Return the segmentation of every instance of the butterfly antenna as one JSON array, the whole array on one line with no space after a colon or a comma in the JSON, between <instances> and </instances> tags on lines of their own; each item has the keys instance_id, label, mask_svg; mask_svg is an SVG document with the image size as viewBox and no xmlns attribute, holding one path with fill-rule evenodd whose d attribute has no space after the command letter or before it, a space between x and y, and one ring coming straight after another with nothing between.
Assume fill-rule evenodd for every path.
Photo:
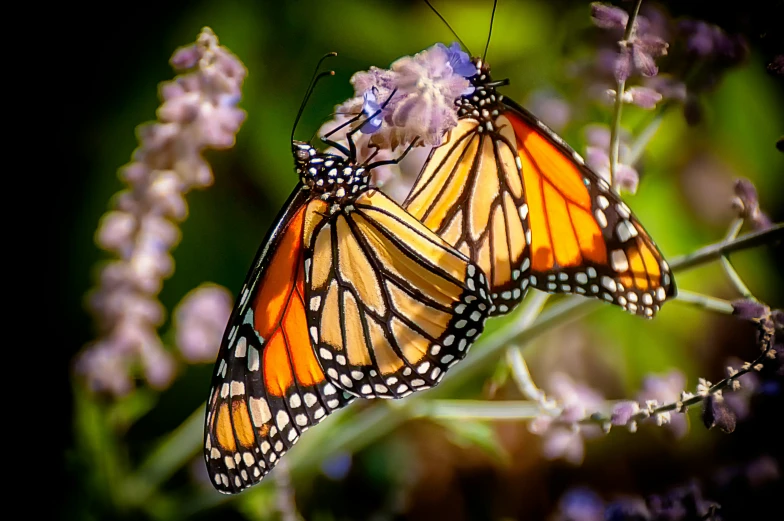
<instances>
[{"instance_id":1,"label":"butterfly antenna","mask_svg":"<svg viewBox=\"0 0 784 521\"><path fill-rule=\"evenodd\" d=\"M314 72L311 78L310 83L296 117L291 134L291 141L293 141L295 132L300 119L304 111L305 107L319 80L327 76L333 76L335 71L327 71L319 74L318 72L323 62L328 58L337 56L337 52L331 52L324 55L318 62L314 70Z\"/></svg>"},{"instance_id":2,"label":"butterfly antenna","mask_svg":"<svg viewBox=\"0 0 784 521\"><path fill-rule=\"evenodd\" d=\"M484 52L482 59L482 62L485 63L488 50L491 38L494 20L495 15L498 1L494 0L494 3L491 16L490 25L488 36Z\"/></svg>"},{"instance_id":3,"label":"butterfly antenna","mask_svg":"<svg viewBox=\"0 0 784 521\"><path fill-rule=\"evenodd\" d=\"M457 34L456 32L450 25L447 21L430 2L429 0L424 0L430 9L435 13L451 32L462 46L467 51L469 55L473 55L468 48L462 40Z\"/></svg>"}]
</instances>

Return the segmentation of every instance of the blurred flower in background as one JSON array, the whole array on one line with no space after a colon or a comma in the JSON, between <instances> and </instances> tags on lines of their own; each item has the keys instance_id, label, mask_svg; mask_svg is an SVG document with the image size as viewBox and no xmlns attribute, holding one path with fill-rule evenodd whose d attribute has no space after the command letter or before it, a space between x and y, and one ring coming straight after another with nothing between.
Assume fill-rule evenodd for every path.
<instances>
[{"instance_id":1,"label":"blurred flower in background","mask_svg":"<svg viewBox=\"0 0 784 521\"><path fill-rule=\"evenodd\" d=\"M179 49L171 58L172 67L182 74L160 86L161 105L157 112L159 121L138 126L139 147L133 152L133 162L121 169L121 177L128 187L114 197L114 208L102 217L96 236L98 246L118 257L103 266L98 278L99 285L90 292L88 302L96 322L98 336L76 360L76 370L85 377L93 390L122 394L129 391L139 366L143 377L154 388L163 389L170 384L174 376L176 364L172 355L164 346L157 331L165 319L165 311L157 298L164 280L172 275L175 266L170 251L181 239L177 224L187 217L186 192L212 185L212 170L201 154L207 149L225 149L234 145L235 136L245 118L245 112L237 107L246 70L241 62L230 52L218 44L217 36L208 28L204 28L196 43ZM183 352L188 357L202 358L210 353L196 354L192 337Z\"/></svg>"}]
</instances>

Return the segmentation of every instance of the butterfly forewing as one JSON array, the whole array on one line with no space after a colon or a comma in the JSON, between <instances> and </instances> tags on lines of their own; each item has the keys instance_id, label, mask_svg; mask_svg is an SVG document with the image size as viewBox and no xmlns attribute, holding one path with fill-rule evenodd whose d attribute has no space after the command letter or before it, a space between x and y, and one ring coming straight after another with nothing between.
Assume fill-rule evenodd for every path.
<instances>
[{"instance_id":1,"label":"butterfly forewing","mask_svg":"<svg viewBox=\"0 0 784 521\"><path fill-rule=\"evenodd\" d=\"M358 196L353 204L333 214L316 229L308 252L310 263L309 288L310 332L327 379L349 392L362 397L398 398L436 385L448 369L464 357L470 345L483 329L485 320L492 306L485 277L481 270L382 193L372 189Z\"/></svg>"},{"instance_id":2,"label":"butterfly forewing","mask_svg":"<svg viewBox=\"0 0 784 521\"><path fill-rule=\"evenodd\" d=\"M287 204L259 253L240 294L222 342L207 406L204 453L211 480L218 490L225 493L235 493L256 483L264 477L307 428L319 422L332 411L348 404L353 398L326 380L309 341L304 293L304 244L316 221L322 219L304 190L297 190Z\"/></svg>"},{"instance_id":3,"label":"butterfly forewing","mask_svg":"<svg viewBox=\"0 0 784 521\"><path fill-rule=\"evenodd\" d=\"M515 135L503 115L489 125L472 117L462 117L455 129L451 131L443 145L433 150L404 205L410 213L477 264L487 275L492 296L498 307L493 313L503 314L520 302L528 283L528 244L530 237L527 211L516 149Z\"/></svg>"},{"instance_id":4,"label":"butterfly forewing","mask_svg":"<svg viewBox=\"0 0 784 521\"><path fill-rule=\"evenodd\" d=\"M605 180L585 165L581 157L564 143L561 139L529 113L517 106L509 105L507 116L514 130L522 171L531 228L531 261L530 274L531 286L552 293L573 293L599 298L619 305L631 313L650 318L659 310L662 302L675 294L675 287L668 265L653 241L627 206Z\"/></svg>"}]
</instances>

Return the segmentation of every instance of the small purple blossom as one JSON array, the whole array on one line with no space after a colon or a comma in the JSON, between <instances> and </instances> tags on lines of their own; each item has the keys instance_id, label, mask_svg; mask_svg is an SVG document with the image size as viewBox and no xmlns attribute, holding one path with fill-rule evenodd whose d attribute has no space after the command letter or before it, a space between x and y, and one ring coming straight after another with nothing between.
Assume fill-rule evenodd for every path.
<instances>
[{"instance_id":1,"label":"small purple blossom","mask_svg":"<svg viewBox=\"0 0 784 521\"><path fill-rule=\"evenodd\" d=\"M719 27L704 21L687 19L679 22L678 28L686 42L686 48L688 52L702 59L712 57L732 61L738 61L745 56L745 49L743 44L739 39L731 37Z\"/></svg>"},{"instance_id":2,"label":"small purple blossom","mask_svg":"<svg viewBox=\"0 0 784 521\"><path fill-rule=\"evenodd\" d=\"M186 192L196 188L203 188L212 184L212 170L201 154L207 149L224 149L232 146L246 114L237 105L246 71L242 63L225 48L220 46L214 32L204 27L195 44L178 49L171 58L171 65L182 74L160 86L159 93L162 103L157 112L158 120L138 126L139 147L132 153L132 162L121 169L120 177L129 186L114 198L115 205L101 220L95 239L98 246L117 256L102 267L97 286L88 294L88 304L97 324L98 338L78 355L75 368L95 391L106 391L116 395L130 391L137 367L151 386L162 389L168 386L176 372L175 359L165 348L157 330L164 319L165 311L157 298L163 283L174 272L174 262L169 251L180 241L180 231L176 223L187 217Z\"/></svg>"},{"instance_id":3,"label":"small purple blossom","mask_svg":"<svg viewBox=\"0 0 784 521\"><path fill-rule=\"evenodd\" d=\"M760 209L758 196L756 188L750 180L743 178L739 178L735 183L734 187L735 197L732 204L740 217L749 222L754 230L762 230L772 227L772 222L768 216Z\"/></svg>"},{"instance_id":4,"label":"small purple blossom","mask_svg":"<svg viewBox=\"0 0 784 521\"><path fill-rule=\"evenodd\" d=\"M637 396L637 400L641 403L654 401L658 404L664 404L678 401L686 384L686 378L684 374L677 370L672 370L667 373L659 375L650 375L645 377L642 383L642 387ZM688 422L685 414L675 413L665 413L666 417L662 418L666 423L677 439L682 437L688 432Z\"/></svg>"},{"instance_id":5,"label":"small purple blossom","mask_svg":"<svg viewBox=\"0 0 784 521\"><path fill-rule=\"evenodd\" d=\"M363 98L362 113L369 119L361 126L361 132L367 134L371 134L379 130L382 124L381 108L376 97L377 88L374 87L364 93Z\"/></svg>"},{"instance_id":6,"label":"small purple blossom","mask_svg":"<svg viewBox=\"0 0 784 521\"><path fill-rule=\"evenodd\" d=\"M630 38L619 40L620 53L616 57L614 68L616 81L621 82L627 80L636 70L644 76L653 77L659 72L654 60L667 54L668 44L658 33L656 26L643 16L637 16ZM592 19L598 27L623 34L629 20L628 13L619 8L596 2L591 5Z\"/></svg>"},{"instance_id":7,"label":"small purple blossom","mask_svg":"<svg viewBox=\"0 0 784 521\"><path fill-rule=\"evenodd\" d=\"M709 429L716 427L726 433L731 433L735 430L736 424L736 416L724 400L722 395L717 393L707 395L703 401L703 408L701 417L704 425Z\"/></svg>"},{"instance_id":8,"label":"small purple blossom","mask_svg":"<svg viewBox=\"0 0 784 521\"><path fill-rule=\"evenodd\" d=\"M449 48L439 42L436 46L442 48L447 54L448 58L448 62L454 73L466 78L470 78L478 74L478 70L476 66L471 60L470 55L462 50L458 42L453 42ZM469 86L469 92L464 92L464 96L473 93L473 86Z\"/></svg>"},{"instance_id":9,"label":"small purple blossom","mask_svg":"<svg viewBox=\"0 0 784 521\"><path fill-rule=\"evenodd\" d=\"M733 314L734 315L743 320L747 320L758 321L766 319L770 316L770 308L764 304L753 300L745 299L740 299L732 302Z\"/></svg>"},{"instance_id":10,"label":"small purple blossom","mask_svg":"<svg viewBox=\"0 0 784 521\"><path fill-rule=\"evenodd\" d=\"M634 401L623 401L614 405L611 415L611 423L616 426L625 426L629 423L633 416L639 412L640 408L638 403Z\"/></svg>"},{"instance_id":11,"label":"small purple blossom","mask_svg":"<svg viewBox=\"0 0 784 521\"><path fill-rule=\"evenodd\" d=\"M634 86L624 90L622 98L624 103L633 104L648 110L655 108L657 103L661 101L663 97L662 94L653 89L645 87L638 87ZM617 96L615 89L607 89L608 101L613 102L616 100Z\"/></svg>"},{"instance_id":12,"label":"small purple blossom","mask_svg":"<svg viewBox=\"0 0 784 521\"><path fill-rule=\"evenodd\" d=\"M232 309L232 296L225 288L211 284L203 284L188 293L180 302L174 312L174 322L176 334L176 344L186 361L193 363L200 362L213 362L216 358L223 334Z\"/></svg>"},{"instance_id":13,"label":"small purple blossom","mask_svg":"<svg viewBox=\"0 0 784 521\"><path fill-rule=\"evenodd\" d=\"M553 375L550 380L551 396L555 398L561 406L561 412L557 417L547 416L536 417L528 427L534 433L543 436L543 453L546 459L563 459L575 465L582 463L585 451L584 440L598 436L601 432L597 425L589 424L579 424L579 420L583 419L601 407L604 399L598 392L582 384L574 382L568 375L558 372Z\"/></svg>"},{"instance_id":14,"label":"small purple blossom","mask_svg":"<svg viewBox=\"0 0 784 521\"><path fill-rule=\"evenodd\" d=\"M624 29L628 22L629 15L625 10L609 5L597 2L591 3L591 16L594 24L603 29Z\"/></svg>"}]
</instances>

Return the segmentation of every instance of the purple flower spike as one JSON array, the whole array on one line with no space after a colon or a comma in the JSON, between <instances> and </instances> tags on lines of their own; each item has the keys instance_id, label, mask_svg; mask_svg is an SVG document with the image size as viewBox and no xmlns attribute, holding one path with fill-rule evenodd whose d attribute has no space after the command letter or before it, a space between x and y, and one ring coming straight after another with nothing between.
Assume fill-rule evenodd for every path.
<instances>
[{"instance_id":1,"label":"purple flower spike","mask_svg":"<svg viewBox=\"0 0 784 521\"><path fill-rule=\"evenodd\" d=\"M629 102L645 109L652 109L656 107L656 104L662 100L662 94L653 89L645 87L631 87L625 91L625 96L628 97L628 102Z\"/></svg>"},{"instance_id":2,"label":"purple flower spike","mask_svg":"<svg viewBox=\"0 0 784 521\"><path fill-rule=\"evenodd\" d=\"M372 89L364 93L363 98L362 113L369 119L361 126L361 132L365 134L371 134L379 130L381 127L383 120L381 113L381 108L377 100L376 94L379 90L374 87Z\"/></svg>"},{"instance_id":3,"label":"purple flower spike","mask_svg":"<svg viewBox=\"0 0 784 521\"><path fill-rule=\"evenodd\" d=\"M214 177L209 165L202 156L206 149L224 149L231 146L246 114L237 106L246 71L242 63L227 49L219 45L216 35L208 28L204 28L195 43L177 50L171 58L172 67L182 74L160 86L159 93L162 103L157 112L158 120L138 126L139 147L132 153L132 162L121 169L120 176L127 187L114 198L115 206L101 220L95 239L99 246L117 257L105 264L99 275L99 284L88 294L88 301L99 331L98 338L78 355L75 367L93 390L118 395L131 391L135 377L142 377L154 388L161 389L169 386L177 371L176 361L157 333L166 313L157 298L164 280L173 274L174 264L170 251L180 240L179 222L187 217L185 194L194 189L208 187ZM227 311L216 336L212 335L209 346L194 347L195 341L187 340L186 358L207 358L207 350L213 360L227 316ZM188 329L196 333L209 322L200 321Z\"/></svg>"},{"instance_id":4,"label":"purple flower spike","mask_svg":"<svg viewBox=\"0 0 784 521\"><path fill-rule=\"evenodd\" d=\"M437 47L441 48L447 53L449 66L450 65L454 73L469 79L479 73L476 67L472 62L468 53L464 52L461 48L459 42L453 42L450 47L447 47L443 44L436 44Z\"/></svg>"}]
</instances>

